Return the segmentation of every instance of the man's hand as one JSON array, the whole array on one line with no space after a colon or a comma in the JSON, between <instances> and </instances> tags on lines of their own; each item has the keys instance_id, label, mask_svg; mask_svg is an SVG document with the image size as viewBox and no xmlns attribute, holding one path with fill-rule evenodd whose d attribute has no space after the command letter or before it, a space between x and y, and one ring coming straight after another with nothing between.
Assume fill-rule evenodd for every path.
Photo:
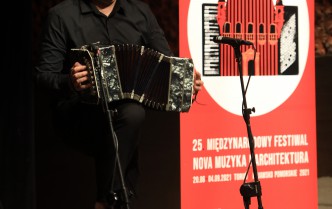
<instances>
[{"instance_id":1,"label":"man's hand","mask_svg":"<svg viewBox=\"0 0 332 209\"><path fill-rule=\"evenodd\" d=\"M204 84L204 83L201 79L201 74L197 71L195 71L194 78L194 95L198 93L202 88Z\"/></svg>"},{"instance_id":2,"label":"man's hand","mask_svg":"<svg viewBox=\"0 0 332 209\"><path fill-rule=\"evenodd\" d=\"M81 91L85 89L90 88L92 85L89 80L88 73L88 72L85 65L81 65L80 63L76 62L75 63L72 67L70 73L70 78L75 90L77 91Z\"/></svg>"}]
</instances>

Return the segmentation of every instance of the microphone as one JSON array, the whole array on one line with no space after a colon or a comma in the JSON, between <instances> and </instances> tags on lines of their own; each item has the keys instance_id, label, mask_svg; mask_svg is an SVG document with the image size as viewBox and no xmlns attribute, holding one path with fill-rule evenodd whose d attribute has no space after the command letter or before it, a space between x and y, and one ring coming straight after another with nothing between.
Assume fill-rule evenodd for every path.
<instances>
[{"instance_id":1,"label":"microphone","mask_svg":"<svg viewBox=\"0 0 332 209\"><path fill-rule=\"evenodd\" d=\"M218 43L224 44L228 44L232 46L249 45L253 45L253 43L252 42L240 39L231 38L229 37L220 36L216 36L214 37L213 38L213 42Z\"/></svg>"}]
</instances>

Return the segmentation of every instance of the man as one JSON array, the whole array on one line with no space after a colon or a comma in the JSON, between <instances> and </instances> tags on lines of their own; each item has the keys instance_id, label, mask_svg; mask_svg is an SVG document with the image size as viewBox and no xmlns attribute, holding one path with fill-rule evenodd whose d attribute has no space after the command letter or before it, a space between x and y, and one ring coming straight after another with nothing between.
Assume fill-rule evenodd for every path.
<instances>
[{"instance_id":1,"label":"man","mask_svg":"<svg viewBox=\"0 0 332 209\"><path fill-rule=\"evenodd\" d=\"M94 209L121 208L121 201L115 201L114 205L110 205L114 196L110 198L110 191L112 187L116 194L121 196L122 186L118 173L113 174L115 170L115 159L113 142L105 116L101 107L96 105L90 105L80 102L80 92L93 86L88 81L86 66L76 61L72 66L69 57L69 51L73 48L78 48L87 44L99 42L105 44L129 44L144 45L171 57L172 53L162 31L148 5L138 0L65 0L51 9L48 16L41 45L41 53L39 63L36 67L36 80L38 85L50 90L54 101L55 123L58 132L65 141L81 148L86 152L93 155L95 159L97 184L97 198ZM118 139L118 150L129 198L135 192L135 186L137 178L137 147L141 125L145 116L144 106L134 101L126 100L109 103L110 108L118 111L113 121L115 133ZM195 77L194 92L197 93L201 88L203 84L200 78L200 74L196 72Z\"/></svg>"}]
</instances>

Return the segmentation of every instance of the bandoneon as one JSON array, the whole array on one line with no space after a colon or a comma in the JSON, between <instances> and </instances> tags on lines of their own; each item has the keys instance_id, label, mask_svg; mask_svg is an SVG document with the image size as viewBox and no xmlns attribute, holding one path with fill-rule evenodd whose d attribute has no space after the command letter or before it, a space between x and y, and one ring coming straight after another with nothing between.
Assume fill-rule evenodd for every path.
<instances>
[{"instance_id":1,"label":"bandoneon","mask_svg":"<svg viewBox=\"0 0 332 209\"><path fill-rule=\"evenodd\" d=\"M125 99L132 99L137 101L148 107L159 110L182 112L188 112L192 104L192 100L194 76L194 67L192 59L168 56L149 48L143 46L123 44L124 45L109 45L92 44L77 48L71 50L71 60L80 62L83 65L87 66L89 80L92 84L92 87L82 92L82 101L86 103L95 104L105 101L109 103L113 101Z\"/></svg>"}]
</instances>

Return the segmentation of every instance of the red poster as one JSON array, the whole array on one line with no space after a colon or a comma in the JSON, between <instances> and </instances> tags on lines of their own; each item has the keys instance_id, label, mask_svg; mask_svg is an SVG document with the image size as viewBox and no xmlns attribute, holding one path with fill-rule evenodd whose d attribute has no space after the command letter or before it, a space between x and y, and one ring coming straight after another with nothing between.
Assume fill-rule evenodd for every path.
<instances>
[{"instance_id":1,"label":"red poster","mask_svg":"<svg viewBox=\"0 0 332 209\"><path fill-rule=\"evenodd\" d=\"M252 165L250 163L250 148L247 127L242 115L243 101L239 72L243 72L243 78L246 89L247 109L252 110L250 116L250 125L255 144L254 150L258 176L262 191L261 200L263 208L274 209L313 209L318 208L317 186L316 149L315 80L314 55L314 1L269 0L180 0L180 56L193 58L195 69L202 74L204 88L198 95L189 113L181 113L181 209L233 209L244 208L243 197L240 192L241 184L254 182ZM225 37L231 40L248 40L252 45L232 45ZM239 71L235 48L240 51L242 67ZM256 196L251 198L250 208L258 208ZM224 38L222 43L216 42L216 37ZM248 175L245 179L245 173L249 167Z\"/></svg>"}]
</instances>

